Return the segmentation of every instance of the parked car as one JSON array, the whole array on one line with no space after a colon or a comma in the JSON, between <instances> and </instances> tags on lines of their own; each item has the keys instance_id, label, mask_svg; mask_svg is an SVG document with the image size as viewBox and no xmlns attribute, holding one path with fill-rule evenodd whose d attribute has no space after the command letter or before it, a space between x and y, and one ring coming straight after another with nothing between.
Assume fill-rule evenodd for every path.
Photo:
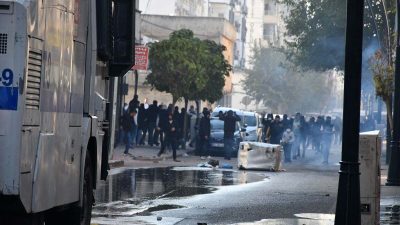
<instances>
[{"instance_id":1,"label":"parked car","mask_svg":"<svg viewBox=\"0 0 400 225\"><path fill-rule=\"evenodd\" d=\"M219 119L214 117L215 118L211 118L211 132L209 142L209 152L211 156L224 156L224 121L220 120ZM232 157L237 157L237 154L239 147L240 142L243 140L242 137L241 131L243 131L239 122L237 122L236 126L236 130L234 134L234 144L232 150Z\"/></svg>"},{"instance_id":2,"label":"parked car","mask_svg":"<svg viewBox=\"0 0 400 225\"><path fill-rule=\"evenodd\" d=\"M260 123L259 116L256 112L244 111L232 108L224 107L218 107L216 108L215 108L211 115L211 117L218 117L219 112L221 111L224 113L230 110L234 111L237 115L241 117L241 119L240 123L241 127L246 129L246 130L243 136L243 140L245 141L249 141L256 142L261 140L262 130L262 124Z\"/></svg>"}]
</instances>

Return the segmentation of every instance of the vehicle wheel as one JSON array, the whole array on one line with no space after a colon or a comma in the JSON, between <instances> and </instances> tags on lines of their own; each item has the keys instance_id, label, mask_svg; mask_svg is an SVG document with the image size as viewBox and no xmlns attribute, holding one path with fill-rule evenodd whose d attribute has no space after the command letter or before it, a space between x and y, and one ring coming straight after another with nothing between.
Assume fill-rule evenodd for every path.
<instances>
[{"instance_id":1,"label":"vehicle wheel","mask_svg":"<svg viewBox=\"0 0 400 225\"><path fill-rule=\"evenodd\" d=\"M90 154L87 153L85 161L84 178L82 198L83 203L82 206L83 207L75 206L61 212L56 212L49 214L46 220L46 225L90 225L91 218L91 214L93 202L93 171Z\"/></svg>"},{"instance_id":2,"label":"vehicle wheel","mask_svg":"<svg viewBox=\"0 0 400 225\"><path fill-rule=\"evenodd\" d=\"M93 194L94 179L93 174L93 170L91 158L89 152L87 152L85 162L84 178L83 191L83 203L82 207L79 208L79 215L80 221L79 225L90 225L92 208L94 199Z\"/></svg>"},{"instance_id":3,"label":"vehicle wheel","mask_svg":"<svg viewBox=\"0 0 400 225\"><path fill-rule=\"evenodd\" d=\"M43 225L45 224L44 221L43 215L39 214L37 214L30 216L31 217L27 220L29 220L27 224L32 225Z\"/></svg>"}]
</instances>

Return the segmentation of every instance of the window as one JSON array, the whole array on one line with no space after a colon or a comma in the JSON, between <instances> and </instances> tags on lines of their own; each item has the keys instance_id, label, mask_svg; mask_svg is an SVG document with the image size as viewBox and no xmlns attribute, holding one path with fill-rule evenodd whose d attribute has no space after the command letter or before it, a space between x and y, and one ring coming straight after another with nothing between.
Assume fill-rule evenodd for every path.
<instances>
[{"instance_id":1,"label":"window","mask_svg":"<svg viewBox=\"0 0 400 225\"><path fill-rule=\"evenodd\" d=\"M269 3L268 0L267 0L264 5L264 15L273 15L277 14L275 12L275 4Z\"/></svg>"},{"instance_id":2,"label":"window","mask_svg":"<svg viewBox=\"0 0 400 225\"><path fill-rule=\"evenodd\" d=\"M264 36L269 35L274 35L275 31L275 25L273 24L266 24L268 23L264 24L263 32Z\"/></svg>"},{"instance_id":3,"label":"window","mask_svg":"<svg viewBox=\"0 0 400 225\"><path fill-rule=\"evenodd\" d=\"M267 40L271 42L273 42L276 35L275 29L276 25L274 24L266 24L268 23L264 24L263 29L263 35L265 40Z\"/></svg>"}]
</instances>

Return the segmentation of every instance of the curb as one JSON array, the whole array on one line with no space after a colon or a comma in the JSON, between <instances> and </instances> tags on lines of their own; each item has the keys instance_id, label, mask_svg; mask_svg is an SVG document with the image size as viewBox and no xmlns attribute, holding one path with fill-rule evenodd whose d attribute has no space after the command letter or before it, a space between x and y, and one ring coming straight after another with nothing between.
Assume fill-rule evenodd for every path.
<instances>
[{"instance_id":1,"label":"curb","mask_svg":"<svg viewBox=\"0 0 400 225\"><path fill-rule=\"evenodd\" d=\"M124 166L124 161L122 160L109 160L109 166L114 168L116 167L120 167Z\"/></svg>"}]
</instances>

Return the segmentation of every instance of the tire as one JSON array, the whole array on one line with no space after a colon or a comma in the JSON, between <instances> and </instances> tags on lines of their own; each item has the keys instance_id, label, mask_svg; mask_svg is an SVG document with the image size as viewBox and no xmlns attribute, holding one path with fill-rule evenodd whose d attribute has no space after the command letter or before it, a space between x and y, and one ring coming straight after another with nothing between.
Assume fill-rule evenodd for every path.
<instances>
[{"instance_id":1,"label":"tire","mask_svg":"<svg viewBox=\"0 0 400 225\"><path fill-rule=\"evenodd\" d=\"M84 178L83 191L82 198L83 196L83 203L82 207L79 207L79 225L90 225L92 208L94 199L93 195L94 179L93 174L93 170L92 161L89 152L87 151L85 162Z\"/></svg>"},{"instance_id":2,"label":"tire","mask_svg":"<svg viewBox=\"0 0 400 225\"><path fill-rule=\"evenodd\" d=\"M46 219L46 225L90 225L92 207L94 198L93 195L93 184L94 180L93 175L93 170L91 158L89 152L87 152L85 160L84 176L84 180L82 197L83 204L82 202L82 207L78 206L74 206L60 212L53 212L48 215Z\"/></svg>"},{"instance_id":3,"label":"tire","mask_svg":"<svg viewBox=\"0 0 400 225\"><path fill-rule=\"evenodd\" d=\"M0 218L0 224L11 225L11 224L26 225L44 225L44 219L43 214L39 213L35 213L37 214L19 214L1 215Z\"/></svg>"},{"instance_id":4,"label":"tire","mask_svg":"<svg viewBox=\"0 0 400 225\"><path fill-rule=\"evenodd\" d=\"M27 219L29 220L27 224L32 225L44 225L44 220L43 215L39 214L35 214L29 217L31 218Z\"/></svg>"}]
</instances>

